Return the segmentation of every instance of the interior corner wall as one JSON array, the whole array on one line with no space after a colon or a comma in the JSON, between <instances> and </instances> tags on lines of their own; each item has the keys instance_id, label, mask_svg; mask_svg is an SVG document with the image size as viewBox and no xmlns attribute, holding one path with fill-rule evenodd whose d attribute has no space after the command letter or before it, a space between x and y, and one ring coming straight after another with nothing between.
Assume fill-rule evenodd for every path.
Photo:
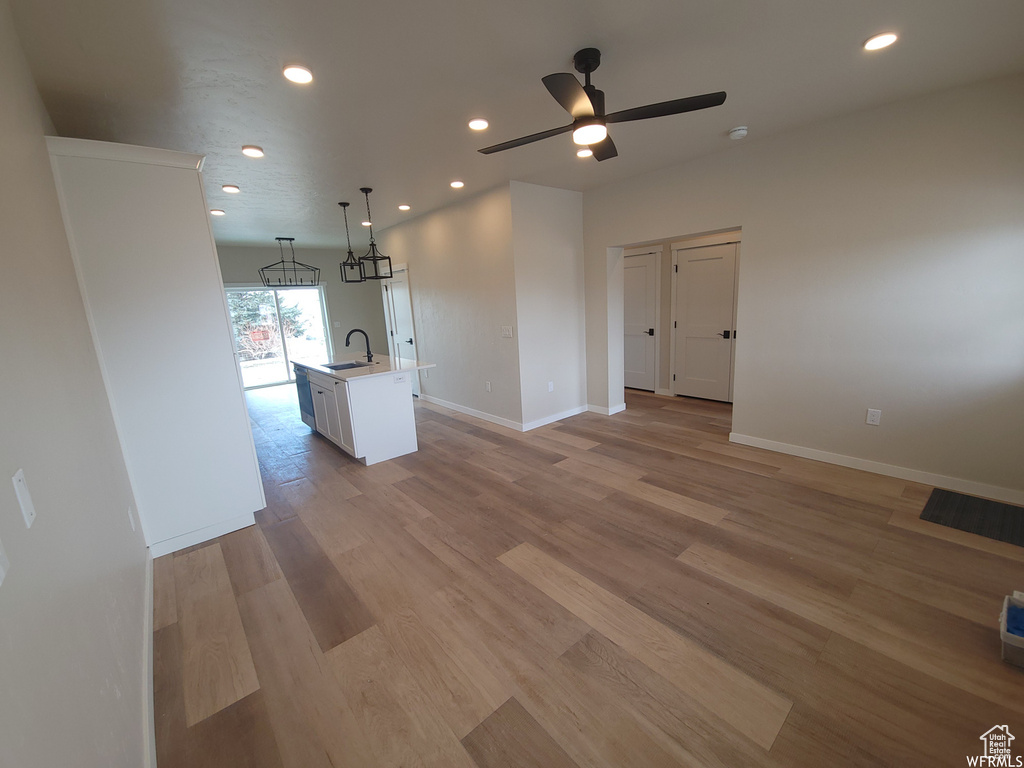
<instances>
[{"instance_id":1,"label":"interior corner wall","mask_svg":"<svg viewBox=\"0 0 1024 768\"><path fill-rule=\"evenodd\" d=\"M3 272L6 289L0 308L0 423L4 424L0 444L0 537L11 564L0 588L0 762L4 766L80 766L84 768L136 767L147 763L145 706L146 551L140 527L133 533L127 511L134 502L67 242L44 136L50 125L23 57L6 0L0 0L0 209L0 231L4 232ZM29 530L23 522L10 477L23 468L38 517Z\"/></svg>"},{"instance_id":2,"label":"interior corner wall","mask_svg":"<svg viewBox=\"0 0 1024 768\"><path fill-rule=\"evenodd\" d=\"M512 242L511 195L509 186L503 186L387 229L377 235L382 249L396 263L407 263L418 358L438 365L421 376L421 391L426 398L453 405L515 427L523 422L516 320L516 302ZM513 338L502 338L501 326L513 326Z\"/></svg>"},{"instance_id":3,"label":"interior corner wall","mask_svg":"<svg viewBox=\"0 0 1024 768\"><path fill-rule=\"evenodd\" d=\"M524 428L529 429L586 409L585 321L583 283L582 193L513 181L511 185L512 232L518 329L518 347Z\"/></svg>"},{"instance_id":4,"label":"interior corner wall","mask_svg":"<svg viewBox=\"0 0 1024 768\"><path fill-rule=\"evenodd\" d=\"M1019 308L1024 289L1024 153L1018 132L1006 127L1024 123L1024 76L1019 75L969 85L829 120L773 137L736 144L715 155L587 192L583 200L587 286L588 379L592 396L606 386L612 394L623 363L612 350L617 329L609 317L621 303L621 266L609 257L609 247L742 226L743 250L739 268L734 433L785 448L807 449L968 482L1009 499L1024 499L1024 317ZM881 426L865 425L866 408L882 409ZM591 338L607 321L608 337Z\"/></svg>"},{"instance_id":5,"label":"interior corner wall","mask_svg":"<svg viewBox=\"0 0 1024 768\"><path fill-rule=\"evenodd\" d=\"M344 347L346 333L355 328L362 328L369 335L372 352L387 356L389 347L387 338L380 284L376 280L357 284L343 284L338 265L348 256L342 250L295 248L296 260L319 268L331 324L331 334L335 355L340 358L353 355L353 349ZM217 249L223 280L226 285L260 285L259 268L280 261L280 250L276 247L248 246L231 246L218 244Z\"/></svg>"}]
</instances>

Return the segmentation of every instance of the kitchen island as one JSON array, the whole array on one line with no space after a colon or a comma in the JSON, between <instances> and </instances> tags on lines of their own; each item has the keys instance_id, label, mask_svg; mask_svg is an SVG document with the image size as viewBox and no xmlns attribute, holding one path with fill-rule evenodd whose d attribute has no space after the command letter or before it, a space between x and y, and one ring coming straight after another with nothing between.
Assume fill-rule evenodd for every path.
<instances>
[{"instance_id":1,"label":"kitchen island","mask_svg":"<svg viewBox=\"0 0 1024 768\"><path fill-rule=\"evenodd\" d=\"M318 432L364 464L369 465L414 452L418 449L414 415L412 378L419 370L435 367L435 364L405 359L376 356L371 364L362 359L334 360L324 362L293 361L303 420Z\"/></svg>"}]
</instances>

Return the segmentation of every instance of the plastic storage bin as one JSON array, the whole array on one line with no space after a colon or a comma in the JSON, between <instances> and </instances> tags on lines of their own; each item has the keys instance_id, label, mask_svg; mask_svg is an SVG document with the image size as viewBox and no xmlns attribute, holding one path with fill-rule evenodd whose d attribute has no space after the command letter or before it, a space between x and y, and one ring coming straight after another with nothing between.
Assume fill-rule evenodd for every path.
<instances>
[{"instance_id":1,"label":"plastic storage bin","mask_svg":"<svg viewBox=\"0 0 1024 768\"><path fill-rule=\"evenodd\" d=\"M1002 660L1024 669L1024 637L1009 633L1007 629L1007 620L1008 610L1011 605L1024 609L1024 592L1015 591L1013 595L1005 597L1002 611L1000 617L1000 634L1002 642Z\"/></svg>"}]
</instances>

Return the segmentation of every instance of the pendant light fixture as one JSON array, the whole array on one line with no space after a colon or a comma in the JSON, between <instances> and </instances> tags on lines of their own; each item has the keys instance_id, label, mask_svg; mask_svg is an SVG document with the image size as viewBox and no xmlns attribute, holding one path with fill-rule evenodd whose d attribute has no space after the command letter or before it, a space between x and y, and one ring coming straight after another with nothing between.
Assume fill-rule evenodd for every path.
<instances>
[{"instance_id":1,"label":"pendant light fixture","mask_svg":"<svg viewBox=\"0 0 1024 768\"><path fill-rule=\"evenodd\" d=\"M295 238L287 237L277 237L282 257L280 261L262 268L258 271L265 287L295 286L318 286L320 269L315 267L296 261L293 243ZM286 259L283 249L283 244L286 240L289 244L291 252L290 260Z\"/></svg>"},{"instance_id":2,"label":"pendant light fixture","mask_svg":"<svg viewBox=\"0 0 1024 768\"><path fill-rule=\"evenodd\" d=\"M364 266L365 279L382 280L393 277L390 258L380 253L376 245L373 233L372 221L369 204L369 193L373 191L372 188L359 188L366 198L367 218L369 223L370 239L369 244L370 248L366 254L361 258L361 262Z\"/></svg>"},{"instance_id":3,"label":"pendant light fixture","mask_svg":"<svg viewBox=\"0 0 1024 768\"><path fill-rule=\"evenodd\" d=\"M361 283L366 281L365 270L362 261L355 258L351 245L347 215L347 207L351 204L347 202L341 202L337 203L342 207L345 219L346 235L348 246L348 254L346 260L339 265L342 278L344 283Z\"/></svg>"}]
</instances>

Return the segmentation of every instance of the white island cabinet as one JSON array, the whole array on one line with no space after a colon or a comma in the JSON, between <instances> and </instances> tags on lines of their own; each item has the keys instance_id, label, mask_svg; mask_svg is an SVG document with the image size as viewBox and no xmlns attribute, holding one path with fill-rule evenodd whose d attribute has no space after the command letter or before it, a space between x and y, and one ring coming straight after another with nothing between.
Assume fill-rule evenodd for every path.
<instances>
[{"instance_id":1,"label":"white island cabinet","mask_svg":"<svg viewBox=\"0 0 1024 768\"><path fill-rule=\"evenodd\" d=\"M371 364L341 363L312 363L293 361L295 367L306 369L315 417L316 430L352 456L369 465L414 452L418 449L413 408L412 378L416 371L435 365L416 361L384 358ZM336 369L330 366L356 366Z\"/></svg>"}]
</instances>

